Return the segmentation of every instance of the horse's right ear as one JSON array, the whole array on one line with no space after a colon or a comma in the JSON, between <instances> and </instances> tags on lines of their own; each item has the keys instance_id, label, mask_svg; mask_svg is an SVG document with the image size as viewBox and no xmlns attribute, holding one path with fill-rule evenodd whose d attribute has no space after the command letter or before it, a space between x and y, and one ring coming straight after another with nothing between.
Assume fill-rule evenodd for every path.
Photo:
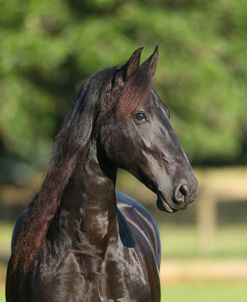
<instances>
[{"instance_id":1,"label":"horse's right ear","mask_svg":"<svg viewBox=\"0 0 247 302\"><path fill-rule=\"evenodd\" d=\"M153 53L151 55L146 61L142 63L141 68L151 75L152 76L153 76L155 72L158 59L158 45L156 45L156 46Z\"/></svg>"},{"instance_id":2,"label":"horse's right ear","mask_svg":"<svg viewBox=\"0 0 247 302\"><path fill-rule=\"evenodd\" d=\"M136 49L131 56L129 60L128 60L126 64L125 64L120 68L119 73L121 77L124 82L134 73L139 66L140 62L141 55L143 48L143 47Z\"/></svg>"}]
</instances>

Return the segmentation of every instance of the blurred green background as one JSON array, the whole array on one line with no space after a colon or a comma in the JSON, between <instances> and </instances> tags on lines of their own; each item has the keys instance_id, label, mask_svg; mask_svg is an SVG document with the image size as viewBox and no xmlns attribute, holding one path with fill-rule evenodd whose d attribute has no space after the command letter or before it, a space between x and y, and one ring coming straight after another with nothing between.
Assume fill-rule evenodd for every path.
<instances>
[{"instance_id":1,"label":"blurred green background","mask_svg":"<svg viewBox=\"0 0 247 302\"><path fill-rule=\"evenodd\" d=\"M164 267L171 265L171 272L162 277L163 300L167 302L180 301L229 301L243 302L247 294L245 274L228 272L216 278L213 270L210 278L193 274L194 260L204 265L206 260L214 264L221 263L224 267L232 260L238 266L240 260L244 268L247 260L247 231L247 196L245 188L247 173L245 166L247 162L247 84L247 42L246 38L247 22L247 0L152 0L134 1L104 0L53 0L49 1L25 0L0 0L0 217L0 302L4 301L4 288L5 268L9 253L9 245L13 224L18 214L28 203L39 188L52 146L52 140L59 129L73 96L85 77L103 68L124 63L136 48L144 45L143 58L148 56L157 43L160 48L158 67L154 80L154 85L173 113L171 120L180 142L196 169L201 185L201 192L196 203L185 212L169 215L158 212L155 206L155 197L125 172L119 172L118 188L143 202L150 210L158 221L162 239ZM191 273L175 273L176 264L184 271L186 263L191 263ZM214 200L213 210L203 208L208 200ZM201 217L203 211L209 214Z\"/></svg>"}]
</instances>

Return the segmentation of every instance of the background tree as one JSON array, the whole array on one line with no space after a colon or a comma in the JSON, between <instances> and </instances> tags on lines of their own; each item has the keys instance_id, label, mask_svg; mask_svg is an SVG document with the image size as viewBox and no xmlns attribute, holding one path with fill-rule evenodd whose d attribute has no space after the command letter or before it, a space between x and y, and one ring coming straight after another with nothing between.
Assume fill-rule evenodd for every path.
<instances>
[{"instance_id":1,"label":"background tree","mask_svg":"<svg viewBox=\"0 0 247 302\"><path fill-rule=\"evenodd\" d=\"M171 107L173 124L181 142L193 161L198 164L246 162L247 130L246 114L247 106L246 98L247 94L247 42L245 38L247 26L247 2L243 0L148 0L144 1L90 0L60 0L46 1L28 0L24 1L10 0L0 2L0 37L1 41L0 54L0 154L2 158L14 158L41 167L47 159L53 137L57 131L72 98L86 76L105 67L124 62L135 48L145 46L144 57L148 55L157 43L160 47L160 56L158 69L155 78L155 85L159 93Z\"/></svg>"}]
</instances>

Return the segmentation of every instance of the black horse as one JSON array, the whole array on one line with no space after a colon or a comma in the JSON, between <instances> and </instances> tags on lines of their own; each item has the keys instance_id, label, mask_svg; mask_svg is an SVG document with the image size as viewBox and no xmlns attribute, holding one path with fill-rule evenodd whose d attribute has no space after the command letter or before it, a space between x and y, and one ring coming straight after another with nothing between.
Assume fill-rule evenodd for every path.
<instances>
[{"instance_id":1,"label":"black horse","mask_svg":"<svg viewBox=\"0 0 247 302\"><path fill-rule=\"evenodd\" d=\"M124 194L115 192L116 173L118 167L128 170L157 195L157 205L162 211L173 212L183 209L195 198L197 183L187 157L179 145L169 122L169 111L152 87L151 80L155 71L158 55L158 47L144 63L139 65L142 48L136 50L126 64L120 68L110 68L97 73L86 80L79 92L56 139L52 159L41 189L29 206L17 221L12 240L12 252L8 267L6 290L7 302L65 302L130 301L151 302L160 301L159 267L160 263L160 243L157 225L148 211L137 202Z\"/></svg>"}]
</instances>

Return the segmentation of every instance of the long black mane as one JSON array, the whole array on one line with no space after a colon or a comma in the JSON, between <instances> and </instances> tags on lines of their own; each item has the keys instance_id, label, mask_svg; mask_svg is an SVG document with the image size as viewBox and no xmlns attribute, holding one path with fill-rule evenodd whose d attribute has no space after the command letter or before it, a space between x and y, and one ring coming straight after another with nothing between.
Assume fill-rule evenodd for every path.
<instances>
[{"instance_id":1,"label":"long black mane","mask_svg":"<svg viewBox=\"0 0 247 302\"><path fill-rule=\"evenodd\" d=\"M12 252L8 266L6 284L6 302L71 301L119 301L160 302L159 266L160 262L160 243L158 227L150 213L136 201L124 194L116 193L117 168L120 167L130 172L157 195L157 204L159 209L171 213L185 208L193 201L197 188L197 183L185 154L179 145L170 123L166 109L152 87L151 83L156 67L158 56L157 46L151 56L140 65L142 48L136 49L123 67L107 69L88 78L80 89L60 131L56 138L51 160L43 183L39 192L19 219L15 227L12 242Z\"/></svg>"},{"instance_id":2,"label":"long black mane","mask_svg":"<svg viewBox=\"0 0 247 302\"><path fill-rule=\"evenodd\" d=\"M110 96L111 91L113 94L112 98L119 98L119 102L116 110L118 115L128 114L147 99L149 93L151 88L151 80L141 68L132 75L124 88L114 92L112 91L114 84L118 79L116 75L117 68L109 68L105 70L97 73L86 80L78 92L66 117L63 125L56 138L49 167L43 183L39 192L30 203L26 216L21 225L15 246L14 267L16 268L18 264L22 264L26 268L30 265L42 245L50 224L58 209L64 191L72 175L78 160L78 154L82 152L87 145L94 127L94 123L99 111L109 110Z\"/></svg>"},{"instance_id":3,"label":"long black mane","mask_svg":"<svg viewBox=\"0 0 247 302\"><path fill-rule=\"evenodd\" d=\"M27 214L21 224L15 247L14 267L20 264L27 268L32 262L37 252L41 247L48 230L49 225L58 209L61 198L77 163L79 152L83 152L89 140L94 123L95 113L98 108L100 99L104 98L107 93L107 88L114 73L114 69L107 69L88 78L84 83L78 92L65 119L62 127L56 138L48 170L40 190L31 202L28 209Z\"/></svg>"}]
</instances>

